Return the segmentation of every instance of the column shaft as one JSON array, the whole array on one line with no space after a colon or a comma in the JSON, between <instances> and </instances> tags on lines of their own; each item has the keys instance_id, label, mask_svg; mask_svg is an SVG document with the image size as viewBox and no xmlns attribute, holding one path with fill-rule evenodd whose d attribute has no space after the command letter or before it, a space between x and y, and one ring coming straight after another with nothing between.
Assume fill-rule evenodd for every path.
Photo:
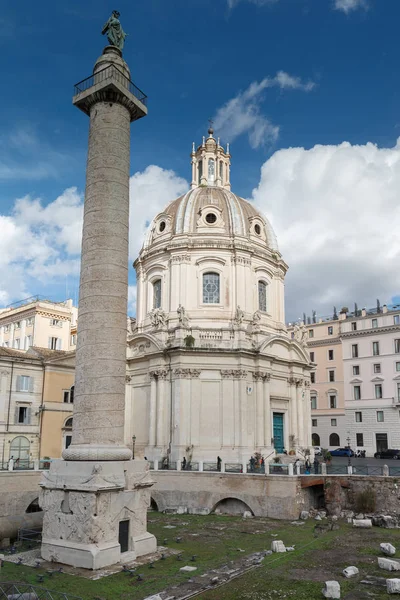
<instances>
[{"instance_id":1,"label":"column shaft","mask_svg":"<svg viewBox=\"0 0 400 600\"><path fill-rule=\"evenodd\" d=\"M129 183L130 149L130 112L119 103L98 102L90 109L90 127L82 246L79 309L79 321L77 345L73 431L73 443L63 456L68 459L84 459L80 452L74 452L74 445L111 446L122 446L124 438L124 420L126 353L126 330L128 271ZM132 454L125 448L115 452L107 450L104 459L128 458ZM97 458L104 458L98 452Z\"/></svg>"},{"instance_id":2,"label":"column shaft","mask_svg":"<svg viewBox=\"0 0 400 600\"><path fill-rule=\"evenodd\" d=\"M296 393L297 399L297 408L298 430L299 446L304 447L304 419L303 404L304 400L303 395L303 390L300 382L297 387Z\"/></svg>"},{"instance_id":3,"label":"column shaft","mask_svg":"<svg viewBox=\"0 0 400 600\"><path fill-rule=\"evenodd\" d=\"M154 447L156 442L156 418L157 396L157 381L154 375L152 377L151 375L150 395L149 425L149 445Z\"/></svg>"},{"instance_id":4,"label":"column shaft","mask_svg":"<svg viewBox=\"0 0 400 600\"><path fill-rule=\"evenodd\" d=\"M264 379L263 387L264 393L264 419L265 441L265 446L270 448L271 444L272 435L271 422L271 416L270 393L270 382L269 377Z\"/></svg>"},{"instance_id":5,"label":"column shaft","mask_svg":"<svg viewBox=\"0 0 400 600\"><path fill-rule=\"evenodd\" d=\"M256 400L256 447L259 448L265 446L264 435L265 428L264 413L263 383L261 377L258 377L255 382Z\"/></svg>"}]
</instances>

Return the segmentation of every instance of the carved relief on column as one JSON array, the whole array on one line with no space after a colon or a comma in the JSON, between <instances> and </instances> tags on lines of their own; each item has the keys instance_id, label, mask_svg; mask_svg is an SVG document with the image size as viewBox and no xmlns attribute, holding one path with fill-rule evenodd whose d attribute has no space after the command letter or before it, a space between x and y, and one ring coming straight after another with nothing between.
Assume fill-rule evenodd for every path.
<instances>
[{"instance_id":1,"label":"carved relief on column","mask_svg":"<svg viewBox=\"0 0 400 600\"><path fill-rule=\"evenodd\" d=\"M132 378L132 376L128 375L127 374L125 380L127 384L131 382Z\"/></svg>"},{"instance_id":2,"label":"carved relief on column","mask_svg":"<svg viewBox=\"0 0 400 600\"><path fill-rule=\"evenodd\" d=\"M163 380L167 380L168 376L168 371L166 370L158 370L157 373L158 379Z\"/></svg>"}]
</instances>

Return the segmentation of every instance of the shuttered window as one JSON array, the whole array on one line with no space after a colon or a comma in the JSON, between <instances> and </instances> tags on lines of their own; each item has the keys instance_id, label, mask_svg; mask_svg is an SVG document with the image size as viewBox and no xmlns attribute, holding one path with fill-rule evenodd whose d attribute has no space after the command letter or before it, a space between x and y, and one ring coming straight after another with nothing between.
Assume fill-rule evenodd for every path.
<instances>
[{"instance_id":1,"label":"shuttered window","mask_svg":"<svg viewBox=\"0 0 400 600\"><path fill-rule=\"evenodd\" d=\"M16 407L15 418L15 422L16 424L20 424L29 425L31 422L31 407L27 406L18 406Z\"/></svg>"},{"instance_id":2,"label":"shuttered window","mask_svg":"<svg viewBox=\"0 0 400 600\"><path fill-rule=\"evenodd\" d=\"M33 377L23 375L19 375L17 376L16 387L16 391L21 392L33 392L33 388L34 382Z\"/></svg>"}]
</instances>

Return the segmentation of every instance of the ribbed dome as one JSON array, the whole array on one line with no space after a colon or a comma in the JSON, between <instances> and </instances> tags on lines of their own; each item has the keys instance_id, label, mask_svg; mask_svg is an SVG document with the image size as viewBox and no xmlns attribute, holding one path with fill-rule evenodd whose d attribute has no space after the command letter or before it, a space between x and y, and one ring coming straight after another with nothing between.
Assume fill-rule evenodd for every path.
<instances>
[{"instance_id":1,"label":"ribbed dome","mask_svg":"<svg viewBox=\"0 0 400 600\"><path fill-rule=\"evenodd\" d=\"M150 227L144 244L145 248L152 244L171 236L192 234L213 235L219 236L223 235L250 238L256 242L266 245L269 249L279 251L276 236L270 223L251 203L236 195L225 188L208 186L202 186L191 190L168 205L163 212L156 216Z\"/></svg>"}]
</instances>

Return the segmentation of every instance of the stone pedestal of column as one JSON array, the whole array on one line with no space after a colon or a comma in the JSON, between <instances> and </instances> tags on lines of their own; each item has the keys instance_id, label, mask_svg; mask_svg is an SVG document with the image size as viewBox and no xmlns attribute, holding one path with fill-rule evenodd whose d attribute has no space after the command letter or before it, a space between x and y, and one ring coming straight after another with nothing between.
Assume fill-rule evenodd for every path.
<instances>
[{"instance_id":1,"label":"stone pedestal of column","mask_svg":"<svg viewBox=\"0 0 400 600\"><path fill-rule=\"evenodd\" d=\"M64 460L53 461L49 473L44 473L41 483L40 504L44 510L42 552L42 558L89 569L96 569L156 551L155 537L147 533L146 527L152 482L144 460L131 461L132 451L124 445L124 426L126 359L129 222L130 123L147 114L145 96L131 83L129 69L117 47L107 46L96 63L91 77L76 85L73 103L90 117L90 126L82 241L81 269L72 443L63 453Z\"/></svg>"},{"instance_id":2,"label":"stone pedestal of column","mask_svg":"<svg viewBox=\"0 0 400 600\"><path fill-rule=\"evenodd\" d=\"M42 480L41 505L44 511L42 549L42 557L46 560L94 570L123 561L132 560L140 556L154 552L157 547L156 538L146 531L146 514L150 501L150 489L153 484L145 461L111 461L96 463L89 461L69 461L57 460L52 462L50 473L44 474ZM127 533L125 541L121 539L120 523L127 523L124 529ZM126 543L125 552L121 553L121 543Z\"/></svg>"}]
</instances>

